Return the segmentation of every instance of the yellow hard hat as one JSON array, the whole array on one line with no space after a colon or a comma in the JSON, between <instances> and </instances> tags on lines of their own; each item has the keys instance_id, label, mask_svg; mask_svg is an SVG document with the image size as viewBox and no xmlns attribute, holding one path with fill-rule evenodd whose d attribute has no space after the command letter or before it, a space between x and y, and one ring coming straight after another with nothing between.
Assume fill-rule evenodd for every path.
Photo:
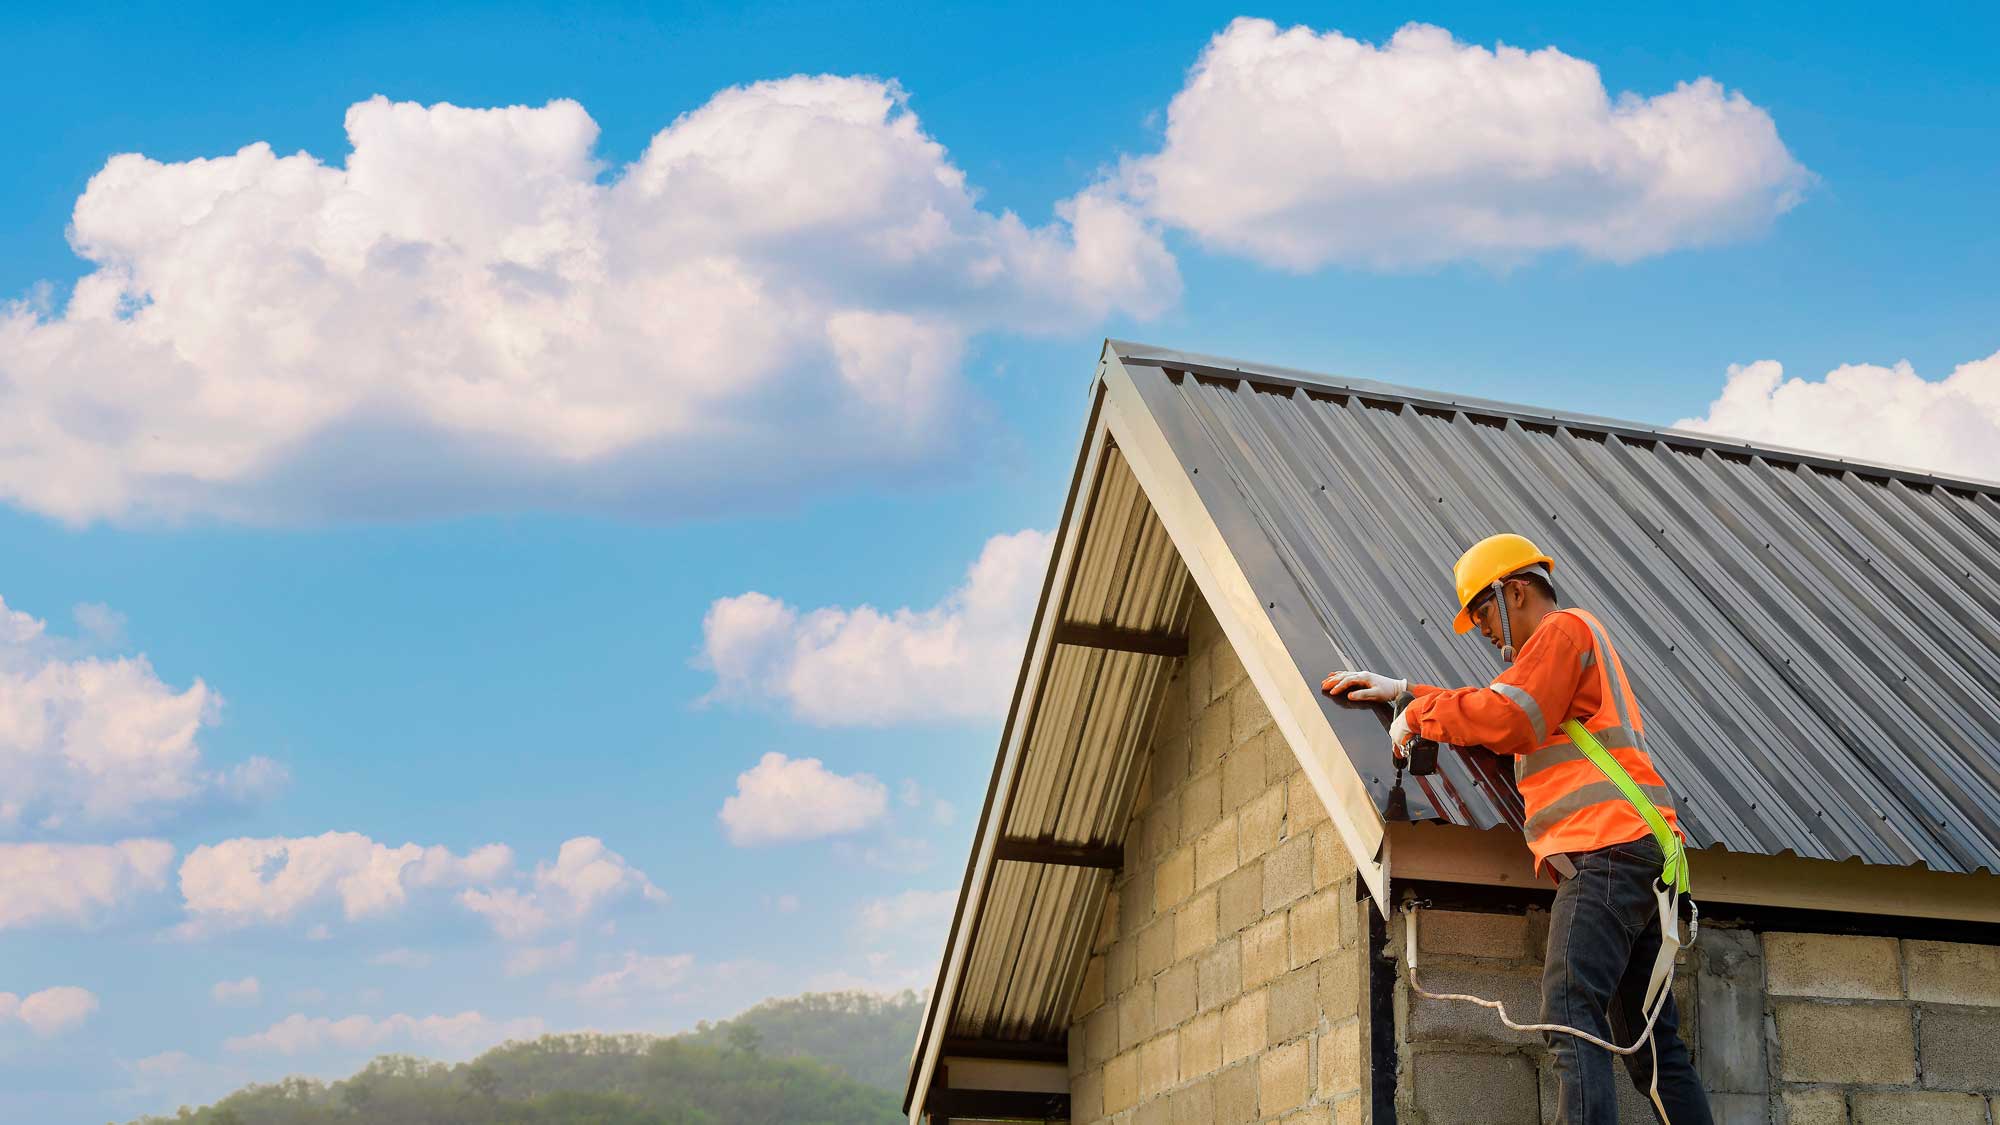
<instances>
[{"instance_id":1,"label":"yellow hard hat","mask_svg":"<svg viewBox=\"0 0 2000 1125\"><path fill-rule=\"evenodd\" d=\"M1469 610L1470 604L1496 581L1536 564L1552 570L1554 562L1529 540L1519 534L1503 533L1487 537L1466 550L1454 566L1454 580L1461 609L1454 621L1455 632L1462 634L1471 631L1474 626Z\"/></svg>"}]
</instances>

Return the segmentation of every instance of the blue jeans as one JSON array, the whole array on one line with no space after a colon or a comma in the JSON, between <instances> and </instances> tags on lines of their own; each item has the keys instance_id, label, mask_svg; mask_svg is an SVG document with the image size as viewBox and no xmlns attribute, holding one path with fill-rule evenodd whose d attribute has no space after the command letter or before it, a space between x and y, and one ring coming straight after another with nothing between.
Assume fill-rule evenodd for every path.
<instances>
[{"instance_id":1,"label":"blue jeans","mask_svg":"<svg viewBox=\"0 0 2000 1125\"><path fill-rule=\"evenodd\" d=\"M1571 856L1578 873L1560 884L1553 905L1542 987L1543 1021L1578 1028L1622 1046L1630 1043L1644 1026L1643 1000L1660 941L1653 887L1664 862L1658 843L1650 838ZM1603 1049L1562 1033L1546 1033L1558 1086L1556 1120L1564 1125L1612 1125L1619 1120L1612 1055ZM1672 1125L1713 1125L1710 1107L1685 1045L1679 1037L1676 1005L1670 994L1655 1024L1660 1096ZM1644 1048L1625 1058L1630 1077L1643 1095L1651 1083L1654 1056Z\"/></svg>"}]
</instances>

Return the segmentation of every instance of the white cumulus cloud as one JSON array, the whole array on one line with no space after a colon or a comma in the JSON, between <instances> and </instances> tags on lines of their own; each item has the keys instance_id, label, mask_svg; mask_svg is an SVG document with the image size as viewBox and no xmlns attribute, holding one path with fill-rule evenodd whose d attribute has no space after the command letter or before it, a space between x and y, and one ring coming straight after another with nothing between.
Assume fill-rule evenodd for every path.
<instances>
[{"instance_id":1,"label":"white cumulus cloud","mask_svg":"<svg viewBox=\"0 0 2000 1125\"><path fill-rule=\"evenodd\" d=\"M39 1036L49 1037L71 1030L80 1025L99 1007L98 998L89 990L73 986L59 986L41 990L23 997L9 992L0 992L0 1024L18 1020Z\"/></svg>"},{"instance_id":2,"label":"white cumulus cloud","mask_svg":"<svg viewBox=\"0 0 2000 1125\"><path fill-rule=\"evenodd\" d=\"M800 719L823 725L875 725L924 720L991 719L1003 713L1019 668L1027 628L1045 574L1052 536L1035 529L989 538L961 585L937 604L925 609L900 608L886 613L870 606L824 607L803 613L780 600L756 591L715 601L705 615L702 663L716 675L712 699L780 700Z\"/></svg>"},{"instance_id":3,"label":"white cumulus cloud","mask_svg":"<svg viewBox=\"0 0 2000 1125\"><path fill-rule=\"evenodd\" d=\"M51 635L43 621L0 602L0 782L0 836L28 829L46 833L90 833L155 824L213 801L238 803L263 797L284 783L284 769L266 758L253 758L230 769L213 769L204 761L198 735L218 717L222 698L199 678L181 690L162 682L145 656L105 658L78 654L76 642ZM79 606L79 620L100 639L113 620L110 610Z\"/></svg>"},{"instance_id":4,"label":"white cumulus cloud","mask_svg":"<svg viewBox=\"0 0 2000 1125\"><path fill-rule=\"evenodd\" d=\"M338 903L341 915L350 921L386 913L404 905L411 890L494 882L512 868L512 852L503 845L487 845L460 856L440 846L425 847L410 843L393 848L354 832L329 832L310 837L237 838L195 848L180 865L180 886L190 920L186 932L288 922L308 910Z\"/></svg>"},{"instance_id":5,"label":"white cumulus cloud","mask_svg":"<svg viewBox=\"0 0 2000 1125\"><path fill-rule=\"evenodd\" d=\"M501 937L510 940L524 939L556 923L579 924L616 900L636 900L663 904L668 896L638 869L596 837L576 837L562 843L554 863L538 863L531 888L469 889L460 893L460 903L487 920Z\"/></svg>"},{"instance_id":6,"label":"white cumulus cloud","mask_svg":"<svg viewBox=\"0 0 2000 1125\"><path fill-rule=\"evenodd\" d=\"M473 1010L456 1014L415 1017L400 1013L380 1018L358 1015L341 1018L310 1017L295 1012L260 1032L227 1039L224 1047L233 1052L267 1052L290 1056L325 1050L374 1051L389 1043L419 1047L428 1051L463 1057L505 1041L539 1036L544 1030L543 1020L533 1017L497 1021Z\"/></svg>"},{"instance_id":7,"label":"white cumulus cloud","mask_svg":"<svg viewBox=\"0 0 2000 1125\"><path fill-rule=\"evenodd\" d=\"M1072 329L1117 310L1148 316L1178 296L1174 260L1132 205L1101 184L1060 203L1043 226L987 209L892 81L799 75L725 90L662 129L635 162L608 168L595 153L598 126L575 101L487 109L368 100L347 109L344 165L255 143L229 154L172 163L119 154L95 175L74 208L70 242L91 268L62 302L48 286L0 309L0 497L68 521L208 515L259 522L545 506L671 512L731 504L857 474L895 475L953 450L967 389L960 358L978 333Z\"/></svg>"},{"instance_id":8,"label":"white cumulus cloud","mask_svg":"<svg viewBox=\"0 0 2000 1125\"><path fill-rule=\"evenodd\" d=\"M818 758L790 759L778 752L767 752L753 768L737 776L737 792L724 800L719 816L732 843L742 846L795 842L857 831L881 821L888 806L887 788L867 774L843 775L827 770Z\"/></svg>"},{"instance_id":9,"label":"white cumulus cloud","mask_svg":"<svg viewBox=\"0 0 2000 1125\"><path fill-rule=\"evenodd\" d=\"M1170 105L1161 150L1125 163L1122 183L1155 217L1221 249L1296 272L1337 264L1396 268L1466 258L1504 263L1556 248L1619 262L1755 233L1796 203L1811 176L1787 151L1768 112L1705 76L1652 96L1608 92L1595 65L1551 47L1532 51L1462 44L1443 28L1410 23L1380 46L1328 31L1239 17L1210 41Z\"/></svg>"},{"instance_id":10,"label":"white cumulus cloud","mask_svg":"<svg viewBox=\"0 0 2000 1125\"><path fill-rule=\"evenodd\" d=\"M1888 367L1855 363L1834 369L1819 380L1786 377L1782 365L1769 359L1729 367L1724 388L1702 417L1681 420L1674 425L1762 444L1786 446L1988 480L2000 479L2000 351L1985 358L1963 363L1941 381L1921 378L1906 360Z\"/></svg>"},{"instance_id":11,"label":"white cumulus cloud","mask_svg":"<svg viewBox=\"0 0 2000 1125\"><path fill-rule=\"evenodd\" d=\"M626 1000L637 996L669 994L688 983L695 959L693 954L647 955L628 950L618 967L592 977L578 991L583 998L600 1001Z\"/></svg>"},{"instance_id":12,"label":"white cumulus cloud","mask_svg":"<svg viewBox=\"0 0 2000 1125\"><path fill-rule=\"evenodd\" d=\"M175 849L165 841L137 839L106 845L34 843L0 845L0 929L51 923L85 924L135 896L164 889Z\"/></svg>"},{"instance_id":13,"label":"white cumulus cloud","mask_svg":"<svg viewBox=\"0 0 2000 1125\"><path fill-rule=\"evenodd\" d=\"M223 1005L247 1005L256 1003L261 998L261 985L258 978L251 976L236 980L217 981L211 988L211 997L215 1003Z\"/></svg>"},{"instance_id":14,"label":"white cumulus cloud","mask_svg":"<svg viewBox=\"0 0 2000 1125\"><path fill-rule=\"evenodd\" d=\"M891 897L868 900L860 907L857 918L860 931L871 936L935 932L941 940L945 924L957 902L958 891L954 890L921 891L911 890Z\"/></svg>"}]
</instances>

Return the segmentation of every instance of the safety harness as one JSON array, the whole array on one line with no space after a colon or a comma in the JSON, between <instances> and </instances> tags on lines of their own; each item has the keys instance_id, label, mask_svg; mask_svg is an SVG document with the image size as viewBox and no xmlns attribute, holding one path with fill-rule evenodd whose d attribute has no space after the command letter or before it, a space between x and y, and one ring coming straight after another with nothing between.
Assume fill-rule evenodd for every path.
<instances>
[{"instance_id":1,"label":"safety harness","mask_svg":"<svg viewBox=\"0 0 2000 1125\"><path fill-rule=\"evenodd\" d=\"M1581 722L1571 718L1560 725L1580 752L1617 788L1650 829L1664 857L1663 869L1654 886L1661 939L1642 1005L1646 1018L1642 1033L1628 1046L1618 1046L1583 1030L1559 1024L1520 1024L1510 1018L1502 1002L1465 994L1428 992L1417 981L1418 944L1417 927L1418 900L1407 900L1401 905L1405 918L1405 948L1411 987L1418 996L1432 1000L1471 1003L1497 1011L1503 1024L1513 1031L1567 1034L1623 1057L1635 1054L1641 1046L1647 1047L1653 1062L1649 1095L1662 1121L1671 1125L1658 1091L1657 1051L1652 1037L1656 1022L1670 995L1678 953L1684 944L1680 930L1680 906L1684 901L1691 913L1685 942L1692 943L1699 933L1699 910L1691 896L1689 867L1684 845L1629 773ZM1491 583L1500 618L1503 663L1511 663L1515 654L1503 586L1509 575Z\"/></svg>"}]
</instances>

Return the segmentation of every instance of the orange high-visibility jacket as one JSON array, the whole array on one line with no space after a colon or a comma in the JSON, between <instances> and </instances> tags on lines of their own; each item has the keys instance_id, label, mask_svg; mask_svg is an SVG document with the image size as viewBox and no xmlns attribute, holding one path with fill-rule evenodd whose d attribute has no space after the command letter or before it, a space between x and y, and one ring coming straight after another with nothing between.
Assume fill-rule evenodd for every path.
<instances>
[{"instance_id":1,"label":"orange high-visibility jacket","mask_svg":"<svg viewBox=\"0 0 2000 1125\"><path fill-rule=\"evenodd\" d=\"M1550 612L1508 668L1487 688L1448 689L1412 684L1414 699L1404 712L1408 727L1423 738L1463 746L1480 746L1515 758L1515 777L1525 805L1525 836L1540 871L1549 855L1596 850L1650 836L1650 828L1611 781L1572 744L1560 724L1576 718L1629 773L1677 834L1681 835L1671 797L1646 751L1643 720L1618 657L1599 621L1585 610L1563 609Z\"/></svg>"}]
</instances>

